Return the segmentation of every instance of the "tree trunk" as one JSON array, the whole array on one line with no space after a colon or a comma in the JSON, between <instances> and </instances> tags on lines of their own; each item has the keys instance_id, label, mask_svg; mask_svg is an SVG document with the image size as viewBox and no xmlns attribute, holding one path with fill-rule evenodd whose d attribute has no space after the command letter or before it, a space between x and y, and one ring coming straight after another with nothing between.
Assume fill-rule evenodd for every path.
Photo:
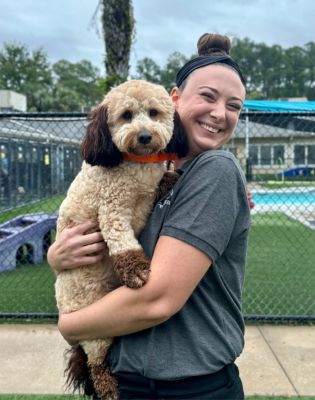
<instances>
[{"instance_id":1,"label":"tree trunk","mask_svg":"<svg viewBox=\"0 0 315 400\"><path fill-rule=\"evenodd\" d=\"M127 79L129 70L129 60L135 22L134 20L133 13L132 0L101 0L102 4L102 21L103 35L105 43L106 56L105 57L105 66L107 77L107 82L109 87Z\"/></svg>"}]
</instances>

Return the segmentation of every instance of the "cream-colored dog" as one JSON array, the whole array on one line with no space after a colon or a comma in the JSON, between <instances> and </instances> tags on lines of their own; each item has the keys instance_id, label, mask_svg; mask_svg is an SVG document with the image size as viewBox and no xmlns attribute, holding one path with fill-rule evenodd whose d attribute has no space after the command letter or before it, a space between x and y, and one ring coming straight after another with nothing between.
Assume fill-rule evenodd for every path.
<instances>
[{"instance_id":1,"label":"cream-colored dog","mask_svg":"<svg viewBox=\"0 0 315 400\"><path fill-rule=\"evenodd\" d=\"M169 181L174 182L171 176L165 172L164 157L167 152L184 156L187 150L187 146L180 122L169 96L163 87L143 81L136 80L126 82L111 90L100 105L91 114L86 136L83 141L81 150L84 161L81 170L71 185L65 199L60 208L57 226L57 235L66 227L74 223L78 224L87 221L94 221L98 223L108 249L102 261L96 264L63 271L57 275L55 288L58 308L61 313L68 313L82 308L98 300L121 283L133 288L141 287L148 278L150 263L137 239L137 235L143 228L157 195L157 188L161 182L169 187ZM113 339L100 340L84 341L73 347L68 370L68 382L76 389L84 388L85 393L89 394L93 391L88 375L92 377L92 383L97 394L103 399L117 399L116 382L104 366L104 358ZM82 347L88 359L86 361L82 355ZM79 365L80 356L83 361L83 366Z\"/></svg>"}]
</instances>

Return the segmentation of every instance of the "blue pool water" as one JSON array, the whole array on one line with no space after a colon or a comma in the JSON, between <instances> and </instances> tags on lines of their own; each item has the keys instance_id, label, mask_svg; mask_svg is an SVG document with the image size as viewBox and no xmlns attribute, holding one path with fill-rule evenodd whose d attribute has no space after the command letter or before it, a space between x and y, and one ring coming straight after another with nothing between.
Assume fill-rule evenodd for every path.
<instances>
[{"instance_id":1,"label":"blue pool water","mask_svg":"<svg viewBox=\"0 0 315 400\"><path fill-rule=\"evenodd\" d=\"M315 205L315 190L313 191L307 191L299 192L295 191L289 192L268 192L256 193L252 192L253 197L252 199L255 204L273 204L308 205Z\"/></svg>"}]
</instances>

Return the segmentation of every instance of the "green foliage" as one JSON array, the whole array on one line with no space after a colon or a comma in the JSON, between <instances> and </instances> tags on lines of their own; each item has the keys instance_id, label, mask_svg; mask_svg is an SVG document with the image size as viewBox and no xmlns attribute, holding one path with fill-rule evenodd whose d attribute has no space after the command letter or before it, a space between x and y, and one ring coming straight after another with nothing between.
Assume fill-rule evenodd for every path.
<instances>
[{"instance_id":1,"label":"green foliage","mask_svg":"<svg viewBox=\"0 0 315 400\"><path fill-rule=\"evenodd\" d=\"M27 95L28 111L82 111L84 107L91 107L98 103L111 87L118 84L127 78L129 67L129 57L130 47L134 33L134 22L131 2L127 0L120 0L130 7L125 13L114 15L107 15L106 30L113 30L108 38L107 61L107 76L102 77L99 70L88 60L72 63L66 60L60 60L51 66L44 51L40 49L31 52L25 45L12 43L5 43L0 53L0 88L12 90ZM311 100L315 100L315 42L310 42L301 47L296 46L285 49L278 45L268 46L264 43L256 43L248 38L233 40L232 55L239 63L247 79L247 99L285 99L291 97L305 97ZM176 51L168 57L166 64L162 67L147 56L136 64L136 74L133 78L142 79L163 85L169 92L175 84L175 77L178 70L190 58ZM122 21L126 17L126 30L124 34L120 32L114 22L116 17ZM105 7L116 7L115 1L103 0ZM120 40L112 39L117 36Z\"/></svg>"},{"instance_id":2,"label":"green foliage","mask_svg":"<svg viewBox=\"0 0 315 400\"><path fill-rule=\"evenodd\" d=\"M99 77L100 73L98 68L94 67L90 61L84 60L74 63L65 60L61 60L51 66L48 61L47 56L41 49L30 52L25 45L21 45L12 43L5 43L0 54L0 88L14 91L26 95L27 99L28 111L82 111L83 107L89 107L93 106L99 102L103 95L99 82Z\"/></svg>"},{"instance_id":3,"label":"green foliage","mask_svg":"<svg viewBox=\"0 0 315 400\"><path fill-rule=\"evenodd\" d=\"M315 43L311 42L302 47L296 46L286 49L278 45L268 46L264 43L256 43L248 38L234 40L231 54L240 65L247 80L247 99L285 99L291 97L305 97L311 100L315 100ZM169 57L165 66L161 67L153 60L147 57L138 61L136 68L137 73L135 78L148 80L152 82L161 84L169 90L173 87L176 74L179 69L189 58L180 53L176 52Z\"/></svg>"},{"instance_id":4,"label":"green foliage","mask_svg":"<svg viewBox=\"0 0 315 400\"><path fill-rule=\"evenodd\" d=\"M315 100L315 42L310 42L302 47L295 46L285 49L278 45L268 46L264 43L255 43L248 38L234 40L231 54L240 65L247 79L248 98L253 99L277 99L293 97L305 97L311 100Z\"/></svg>"},{"instance_id":5,"label":"green foliage","mask_svg":"<svg viewBox=\"0 0 315 400\"><path fill-rule=\"evenodd\" d=\"M41 48L30 53L26 46L12 43L5 43L3 49L0 53L0 85L1 89L11 90L27 95L28 109L31 111L36 110L40 111L44 110L48 107L52 84L52 79L51 68L46 55Z\"/></svg>"},{"instance_id":6,"label":"green foliage","mask_svg":"<svg viewBox=\"0 0 315 400\"><path fill-rule=\"evenodd\" d=\"M55 83L53 91L53 103L52 108L61 111L82 111L83 107L90 107L96 105L100 100L102 96L98 81L100 73L99 69L93 66L91 62L83 59L81 62L73 63L66 60L61 60L56 63L52 67Z\"/></svg>"},{"instance_id":7,"label":"green foliage","mask_svg":"<svg viewBox=\"0 0 315 400\"><path fill-rule=\"evenodd\" d=\"M147 57L137 62L136 70L137 74L133 77L136 79L143 79L155 83L160 84L166 88L169 92L175 85L175 79L177 71L188 61L188 58L179 52L173 52L168 58L166 63L164 67L162 68L157 65L155 61Z\"/></svg>"}]
</instances>

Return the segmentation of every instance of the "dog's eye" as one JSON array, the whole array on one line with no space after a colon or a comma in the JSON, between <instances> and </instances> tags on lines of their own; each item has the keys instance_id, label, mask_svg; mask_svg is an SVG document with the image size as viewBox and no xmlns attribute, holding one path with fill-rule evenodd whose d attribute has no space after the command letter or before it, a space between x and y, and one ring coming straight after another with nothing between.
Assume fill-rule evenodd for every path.
<instances>
[{"instance_id":1,"label":"dog's eye","mask_svg":"<svg viewBox=\"0 0 315 400\"><path fill-rule=\"evenodd\" d=\"M156 117L158 115L158 111L155 109L150 109L149 112L149 116L152 117Z\"/></svg>"},{"instance_id":2,"label":"dog's eye","mask_svg":"<svg viewBox=\"0 0 315 400\"><path fill-rule=\"evenodd\" d=\"M122 118L127 121L131 121L133 116L132 112L130 111L126 111L122 114Z\"/></svg>"}]
</instances>

